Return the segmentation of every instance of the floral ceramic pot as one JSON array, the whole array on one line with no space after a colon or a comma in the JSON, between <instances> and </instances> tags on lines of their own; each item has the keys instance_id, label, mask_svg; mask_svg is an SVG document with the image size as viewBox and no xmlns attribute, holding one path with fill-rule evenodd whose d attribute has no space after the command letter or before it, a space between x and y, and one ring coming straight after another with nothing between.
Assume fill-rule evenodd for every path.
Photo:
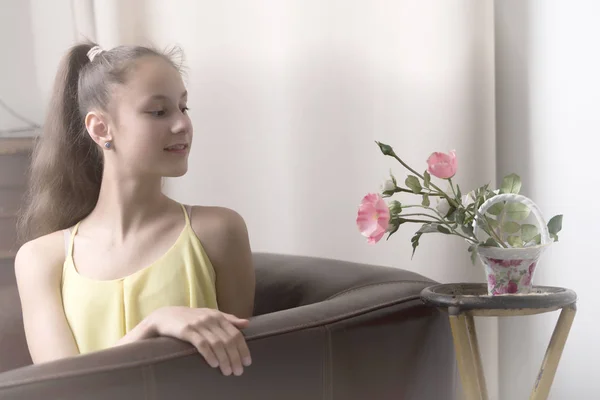
<instances>
[{"instance_id":1,"label":"floral ceramic pot","mask_svg":"<svg viewBox=\"0 0 600 400\"><path fill-rule=\"evenodd\" d=\"M478 250L479 256L483 264L485 273L487 279L488 295L493 296L507 294L526 294L531 291L534 273L543 248L538 246L538 254L515 254L514 249L509 249L495 248L495 253L490 255L487 248L482 248Z\"/></svg>"},{"instance_id":2,"label":"floral ceramic pot","mask_svg":"<svg viewBox=\"0 0 600 400\"><path fill-rule=\"evenodd\" d=\"M524 196L515 194L503 194L492 197L480 207L479 213L482 217L490 207L500 202L517 202L525 205L537 221L540 234L540 244L523 247L513 247L509 245L508 248L480 246L477 250L478 255L483 265L487 283L489 296L517 294L528 294L532 288L533 278L539 258L545 250L552 242L548 229L539 209L531 200ZM474 222L474 231L477 231L477 222Z\"/></svg>"}]
</instances>

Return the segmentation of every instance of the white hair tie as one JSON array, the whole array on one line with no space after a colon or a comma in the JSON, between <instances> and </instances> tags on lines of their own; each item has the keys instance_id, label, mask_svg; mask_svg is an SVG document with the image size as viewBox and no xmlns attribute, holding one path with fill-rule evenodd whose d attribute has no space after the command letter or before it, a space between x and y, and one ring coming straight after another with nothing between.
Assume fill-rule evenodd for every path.
<instances>
[{"instance_id":1,"label":"white hair tie","mask_svg":"<svg viewBox=\"0 0 600 400\"><path fill-rule=\"evenodd\" d=\"M88 51L87 55L91 63L92 61L93 63L94 58L98 55L102 53L104 50L99 46L97 45L93 47Z\"/></svg>"}]
</instances>

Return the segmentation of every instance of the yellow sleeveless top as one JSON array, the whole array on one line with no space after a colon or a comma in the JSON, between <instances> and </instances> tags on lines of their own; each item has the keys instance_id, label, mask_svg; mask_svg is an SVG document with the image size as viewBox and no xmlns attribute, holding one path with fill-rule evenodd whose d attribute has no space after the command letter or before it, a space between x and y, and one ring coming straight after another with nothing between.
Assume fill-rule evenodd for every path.
<instances>
[{"instance_id":1,"label":"yellow sleeveless top","mask_svg":"<svg viewBox=\"0 0 600 400\"><path fill-rule=\"evenodd\" d=\"M201 243L190 224L189 209L182 205L183 213L185 217L185 227L176 241L168 251L152 264L126 277L114 280L96 280L84 277L77 272L73 259L73 244L80 222L69 235L66 231L67 251L61 284L62 298L65 315L81 354L101 350L112 346L154 310L167 306L186 306L194 308L218 308L215 285L215 271Z\"/></svg>"}]
</instances>

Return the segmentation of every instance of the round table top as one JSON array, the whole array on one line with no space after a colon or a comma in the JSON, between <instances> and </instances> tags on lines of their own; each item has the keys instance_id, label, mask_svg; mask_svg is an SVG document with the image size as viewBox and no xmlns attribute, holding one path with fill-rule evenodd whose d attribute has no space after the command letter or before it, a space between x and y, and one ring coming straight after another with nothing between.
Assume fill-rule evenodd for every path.
<instances>
[{"instance_id":1,"label":"round table top","mask_svg":"<svg viewBox=\"0 0 600 400\"><path fill-rule=\"evenodd\" d=\"M542 309L554 310L575 303L577 299L576 293L572 290L560 287L534 286L529 294L514 294L490 296L487 292L487 283L453 283L451 284L441 284L425 288L421 293L421 300L427 304L439 307L456 308L460 310L495 310Z\"/></svg>"}]
</instances>

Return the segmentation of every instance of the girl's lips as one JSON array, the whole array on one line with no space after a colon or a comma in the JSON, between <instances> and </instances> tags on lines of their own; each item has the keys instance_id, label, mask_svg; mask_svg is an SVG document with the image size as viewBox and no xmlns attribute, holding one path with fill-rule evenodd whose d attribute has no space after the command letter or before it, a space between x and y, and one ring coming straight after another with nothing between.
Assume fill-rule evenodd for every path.
<instances>
[{"instance_id":1,"label":"girl's lips","mask_svg":"<svg viewBox=\"0 0 600 400\"><path fill-rule=\"evenodd\" d=\"M164 151L171 153L178 154L183 154L187 153L189 146L188 144L177 144L175 145L169 146L164 149Z\"/></svg>"}]
</instances>

